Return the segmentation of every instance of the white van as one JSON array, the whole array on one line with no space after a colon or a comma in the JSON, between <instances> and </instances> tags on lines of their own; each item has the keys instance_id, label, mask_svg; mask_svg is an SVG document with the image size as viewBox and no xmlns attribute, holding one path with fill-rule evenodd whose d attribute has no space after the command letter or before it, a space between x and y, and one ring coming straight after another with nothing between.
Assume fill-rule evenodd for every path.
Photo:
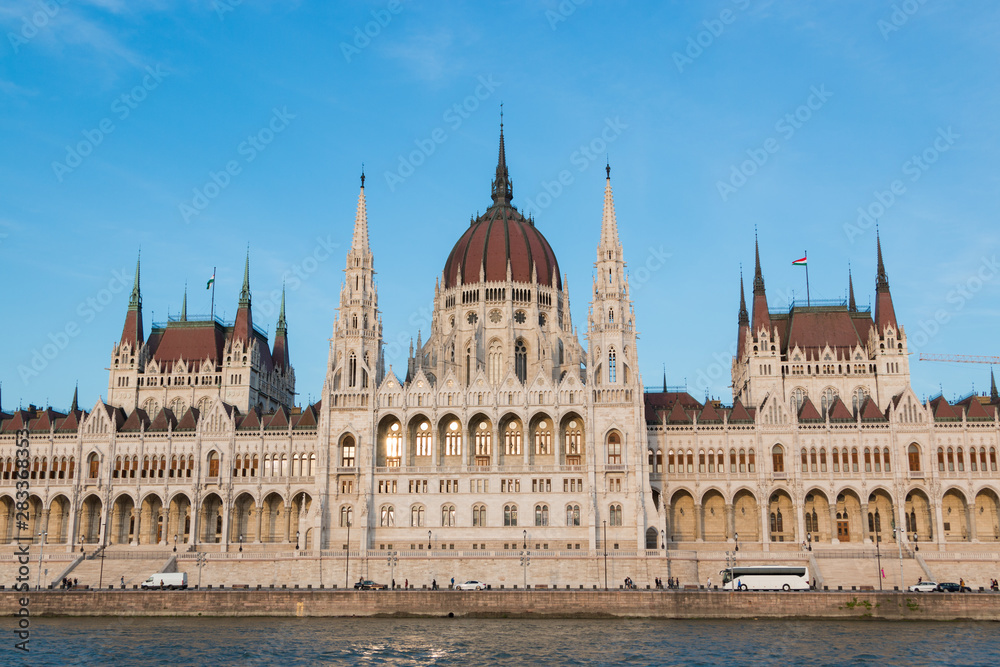
<instances>
[{"instance_id":1,"label":"white van","mask_svg":"<svg viewBox=\"0 0 1000 667\"><path fill-rule=\"evenodd\" d=\"M187 574L183 572L175 573L158 573L151 576L139 585L141 589L187 589L188 585Z\"/></svg>"}]
</instances>

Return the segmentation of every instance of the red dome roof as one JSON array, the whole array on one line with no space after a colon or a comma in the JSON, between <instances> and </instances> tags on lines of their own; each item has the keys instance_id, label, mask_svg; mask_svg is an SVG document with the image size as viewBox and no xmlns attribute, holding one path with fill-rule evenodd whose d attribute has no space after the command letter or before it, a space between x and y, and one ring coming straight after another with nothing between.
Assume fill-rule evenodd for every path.
<instances>
[{"instance_id":1,"label":"red dome roof","mask_svg":"<svg viewBox=\"0 0 1000 667\"><path fill-rule=\"evenodd\" d=\"M533 265L537 273L537 279L540 284L551 285L554 277L554 287L561 290L561 279L555 255L547 241L534 225L511 206L500 204L492 207L472 223L455 245L446 262L444 270L445 288L455 287L459 282L459 271L461 267L461 283L466 284L479 282L481 268L484 272L486 281L506 281L508 260L510 264L512 282L532 283Z\"/></svg>"}]
</instances>

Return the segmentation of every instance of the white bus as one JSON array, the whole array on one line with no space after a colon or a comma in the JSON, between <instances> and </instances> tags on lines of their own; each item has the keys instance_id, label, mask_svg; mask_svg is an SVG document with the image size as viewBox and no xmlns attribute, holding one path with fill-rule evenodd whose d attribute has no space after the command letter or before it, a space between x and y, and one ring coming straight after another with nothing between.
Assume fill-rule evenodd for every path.
<instances>
[{"instance_id":1,"label":"white bus","mask_svg":"<svg viewBox=\"0 0 1000 667\"><path fill-rule=\"evenodd\" d=\"M721 571L724 590L810 590L808 567L804 566L792 566L762 565L760 566L740 566L726 569Z\"/></svg>"}]
</instances>

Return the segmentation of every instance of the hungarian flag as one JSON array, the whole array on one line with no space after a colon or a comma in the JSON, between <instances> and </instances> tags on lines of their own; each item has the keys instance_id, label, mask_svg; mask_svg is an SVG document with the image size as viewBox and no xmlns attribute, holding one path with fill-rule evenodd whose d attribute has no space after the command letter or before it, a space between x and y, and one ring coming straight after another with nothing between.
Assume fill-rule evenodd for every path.
<instances>
[{"instance_id":1,"label":"hungarian flag","mask_svg":"<svg viewBox=\"0 0 1000 667\"><path fill-rule=\"evenodd\" d=\"M792 262L793 265L802 266L807 266L807 259L808 258L804 257L803 258L796 260Z\"/></svg>"},{"instance_id":2,"label":"hungarian flag","mask_svg":"<svg viewBox=\"0 0 1000 667\"><path fill-rule=\"evenodd\" d=\"M206 289L211 289L212 286L215 281L215 274L213 273L211 277L207 282Z\"/></svg>"}]
</instances>

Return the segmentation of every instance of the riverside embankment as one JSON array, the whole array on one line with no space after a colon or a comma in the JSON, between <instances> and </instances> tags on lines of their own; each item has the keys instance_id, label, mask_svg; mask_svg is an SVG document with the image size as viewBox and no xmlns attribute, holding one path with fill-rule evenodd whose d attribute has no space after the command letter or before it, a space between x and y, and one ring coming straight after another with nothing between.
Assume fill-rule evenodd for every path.
<instances>
[{"instance_id":1,"label":"riverside embankment","mask_svg":"<svg viewBox=\"0 0 1000 667\"><path fill-rule=\"evenodd\" d=\"M1000 593L813 592L785 593L698 591L631 591L575 590L435 591L235 590L200 590L180 591L132 591L128 590L0 592L0 613L11 615L21 608L20 599L28 597L31 617L58 616L355 617L604 618L714 619L786 619L987 620L1000 621Z\"/></svg>"}]
</instances>

